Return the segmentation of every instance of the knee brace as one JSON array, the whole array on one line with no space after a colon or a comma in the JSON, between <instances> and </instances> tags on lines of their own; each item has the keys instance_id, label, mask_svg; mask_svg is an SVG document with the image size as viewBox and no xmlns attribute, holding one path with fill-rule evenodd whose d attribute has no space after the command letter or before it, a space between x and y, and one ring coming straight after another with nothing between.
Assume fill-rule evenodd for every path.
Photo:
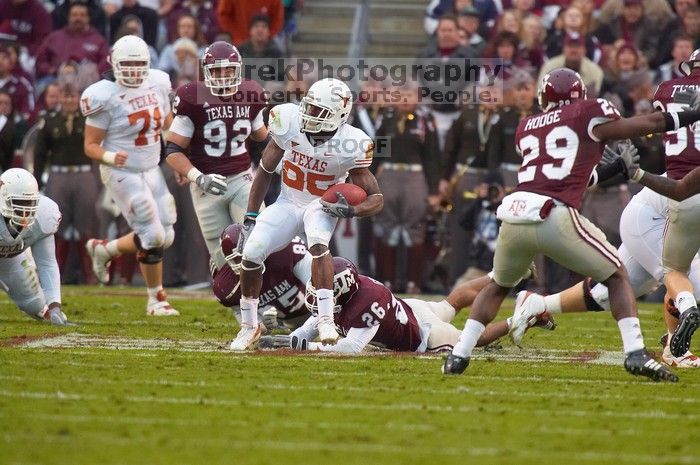
<instances>
[{"instance_id":1,"label":"knee brace","mask_svg":"<svg viewBox=\"0 0 700 465\"><path fill-rule=\"evenodd\" d=\"M586 278L583 283L583 295L585 304L587 310L597 312L602 311L606 310L601 306L598 303L594 298L591 293L592 288L598 283L590 278Z\"/></svg>"},{"instance_id":2,"label":"knee brace","mask_svg":"<svg viewBox=\"0 0 700 465\"><path fill-rule=\"evenodd\" d=\"M163 259L164 248L161 246L147 249L142 246L141 241L138 235L134 235L134 241L136 246L138 250L136 257L140 263L149 264L155 264L160 263Z\"/></svg>"}]
</instances>

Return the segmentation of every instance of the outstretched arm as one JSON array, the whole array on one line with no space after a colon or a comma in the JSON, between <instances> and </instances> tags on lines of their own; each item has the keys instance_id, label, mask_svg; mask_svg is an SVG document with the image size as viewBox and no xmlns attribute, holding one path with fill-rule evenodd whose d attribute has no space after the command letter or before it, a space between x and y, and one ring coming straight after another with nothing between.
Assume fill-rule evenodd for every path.
<instances>
[{"instance_id":1,"label":"outstretched arm","mask_svg":"<svg viewBox=\"0 0 700 465\"><path fill-rule=\"evenodd\" d=\"M683 111L681 112L658 112L626 118L622 118L599 124L592 129L593 135L599 140L611 140L628 139L645 136L654 133L659 133L676 130L689 125L700 120L700 111Z\"/></svg>"},{"instance_id":2,"label":"outstretched arm","mask_svg":"<svg viewBox=\"0 0 700 465\"><path fill-rule=\"evenodd\" d=\"M650 173L642 172L638 182L643 185L666 197L670 198L674 200L681 201L700 193L700 167L694 169L679 181Z\"/></svg>"}]
</instances>

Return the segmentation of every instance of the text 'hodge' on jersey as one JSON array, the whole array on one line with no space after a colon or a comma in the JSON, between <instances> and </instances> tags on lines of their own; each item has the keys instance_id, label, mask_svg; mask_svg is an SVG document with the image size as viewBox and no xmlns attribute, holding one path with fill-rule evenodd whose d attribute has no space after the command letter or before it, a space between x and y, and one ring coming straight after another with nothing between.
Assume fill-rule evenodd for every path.
<instances>
[{"instance_id":1,"label":"text 'hodge' on jersey","mask_svg":"<svg viewBox=\"0 0 700 465\"><path fill-rule=\"evenodd\" d=\"M170 112L170 95L172 91L169 76L160 70L151 69L143 84L136 88L124 87L111 80L104 79L88 87L81 96L81 111L87 117L86 124L107 131L102 146L109 151L124 151L129 155L125 168L137 171L145 171L158 165L160 159L161 145L160 141L162 124Z\"/></svg>"},{"instance_id":2,"label":"text 'hodge' on jersey","mask_svg":"<svg viewBox=\"0 0 700 465\"><path fill-rule=\"evenodd\" d=\"M214 96L202 82L192 82L178 88L173 105L174 119L171 131L190 139L188 155L192 165L206 174L218 174L226 176L243 172L249 169L251 163L245 143L250 134L264 126L263 111L267 104L263 88L257 82L244 80L239 86L237 93L230 97Z\"/></svg>"},{"instance_id":3,"label":"text 'hodge' on jersey","mask_svg":"<svg viewBox=\"0 0 700 465\"><path fill-rule=\"evenodd\" d=\"M294 104L284 104L273 107L270 112L269 124L270 134L277 145L285 151L282 160L282 190L280 196L300 205L305 205L319 198L331 186L345 181L350 170L357 168L368 168L372 162L374 145L372 141L363 131L348 124L343 124L332 138L326 142L317 146L312 145L305 134L300 131L299 120L299 106Z\"/></svg>"},{"instance_id":4,"label":"text 'hodge' on jersey","mask_svg":"<svg viewBox=\"0 0 700 465\"><path fill-rule=\"evenodd\" d=\"M27 229L22 231L19 235L13 236L8 229L5 221L0 221L0 259L14 257L33 245L40 240L48 236L55 234L58 229L61 219L61 214L57 204L46 196L40 195L35 220Z\"/></svg>"},{"instance_id":5,"label":"text 'hodge' on jersey","mask_svg":"<svg viewBox=\"0 0 700 465\"><path fill-rule=\"evenodd\" d=\"M700 128L696 122L686 127L682 127L676 131L666 132L663 136L665 155L666 170L669 178L678 180L682 178L700 164ZM700 89L696 75L692 75L673 79L659 84L654 97L654 106L657 110L675 112L684 111L684 105L673 102L674 96L677 92L689 89Z\"/></svg>"},{"instance_id":6,"label":"text 'hodge' on jersey","mask_svg":"<svg viewBox=\"0 0 700 465\"><path fill-rule=\"evenodd\" d=\"M416 351L421 345L421 333L419 324L409 305L402 300L394 296L391 291L380 283L371 278L359 275L359 289L334 317L339 333L345 336L351 328L364 328L380 326L371 342L380 344L388 349L398 351Z\"/></svg>"},{"instance_id":7,"label":"text 'hodge' on jersey","mask_svg":"<svg viewBox=\"0 0 700 465\"><path fill-rule=\"evenodd\" d=\"M259 308L273 306L278 310L280 319L294 318L308 313L305 304L305 283L296 276L294 270L295 266L307 256L307 250L303 241L297 237L283 249L270 255L264 263L265 267L259 301ZM240 304L240 297L239 276L234 273L230 266L224 265L214 278L213 283L213 291L219 302L226 307L236 306Z\"/></svg>"},{"instance_id":8,"label":"text 'hodge' on jersey","mask_svg":"<svg viewBox=\"0 0 700 465\"><path fill-rule=\"evenodd\" d=\"M516 132L516 146L523 158L523 162L518 174L518 191L526 191L548 196L558 200L576 209L580 208L583 195L588 185L591 174L602 157L605 142L597 140L591 131L599 124L621 118L618 110L606 99L592 99L576 101L544 113L533 115L521 121Z\"/></svg>"}]
</instances>

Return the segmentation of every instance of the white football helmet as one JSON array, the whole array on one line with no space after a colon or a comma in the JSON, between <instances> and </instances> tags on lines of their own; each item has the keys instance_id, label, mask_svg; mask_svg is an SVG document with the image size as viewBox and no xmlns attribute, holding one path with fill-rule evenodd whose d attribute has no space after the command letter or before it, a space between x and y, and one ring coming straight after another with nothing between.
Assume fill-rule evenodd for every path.
<instances>
[{"instance_id":1,"label":"white football helmet","mask_svg":"<svg viewBox=\"0 0 700 465\"><path fill-rule=\"evenodd\" d=\"M17 168L13 168L4 172L0 177L0 214L9 220L12 225L21 228L25 228L31 225L35 220L40 196L38 185L33 175L24 169Z\"/></svg>"},{"instance_id":2,"label":"white football helmet","mask_svg":"<svg viewBox=\"0 0 700 465\"><path fill-rule=\"evenodd\" d=\"M143 82L147 76L150 68L150 53L147 45L144 40L137 36L131 35L127 35L114 42L109 59L116 81L122 85L128 87L139 87Z\"/></svg>"},{"instance_id":3,"label":"white football helmet","mask_svg":"<svg viewBox=\"0 0 700 465\"><path fill-rule=\"evenodd\" d=\"M332 78L327 78L318 81L312 85L306 95L300 102L300 124L301 132L314 133L335 131L347 121L353 105L353 96L348 86L340 80Z\"/></svg>"}]
</instances>

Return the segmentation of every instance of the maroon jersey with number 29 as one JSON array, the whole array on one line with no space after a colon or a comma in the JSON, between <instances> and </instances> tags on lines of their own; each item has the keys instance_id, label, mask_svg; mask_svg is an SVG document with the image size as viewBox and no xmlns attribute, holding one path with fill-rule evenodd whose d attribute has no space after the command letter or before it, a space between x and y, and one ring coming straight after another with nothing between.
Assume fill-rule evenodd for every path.
<instances>
[{"instance_id":1,"label":"maroon jersey with number 29","mask_svg":"<svg viewBox=\"0 0 700 465\"><path fill-rule=\"evenodd\" d=\"M620 114L613 104L604 99L592 99L576 101L547 112L531 116L521 121L516 131L516 146L524 159L518 174L519 183L516 190L531 192L551 197L579 210L591 175L602 156L605 144L594 136L592 130L596 125L620 118Z\"/></svg>"},{"instance_id":2,"label":"maroon jersey with number 29","mask_svg":"<svg viewBox=\"0 0 700 465\"><path fill-rule=\"evenodd\" d=\"M678 180L682 178L700 164L700 128L696 122L689 126L673 131L666 132L663 137L665 153L666 168L668 177ZM654 106L657 110L664 111L678 112L683 111L684 105L673 102L675 93L684 90L700 88L697 75L692 75L673 79L662 83L658 86L654 98Z\"/></svg>"},{"instance_id":3,"label":"maroon jersey with number 29","mask_svg":"<svg viewBox=\"0 0 700 465\"><path fill-rule=\"evenodd\" d=\"M245 141L252 132L264 126L263 111L267 103L264 91L257 82L244 80L239 86L238 91L231 97L214 96L202 82L191 82L178 88L173 105L175 119L170 130L190 139L189 158L194 167L206 174L217 174L228 176L249 170L251 161L246 148Z\"/></svg>"}]
</instances>

